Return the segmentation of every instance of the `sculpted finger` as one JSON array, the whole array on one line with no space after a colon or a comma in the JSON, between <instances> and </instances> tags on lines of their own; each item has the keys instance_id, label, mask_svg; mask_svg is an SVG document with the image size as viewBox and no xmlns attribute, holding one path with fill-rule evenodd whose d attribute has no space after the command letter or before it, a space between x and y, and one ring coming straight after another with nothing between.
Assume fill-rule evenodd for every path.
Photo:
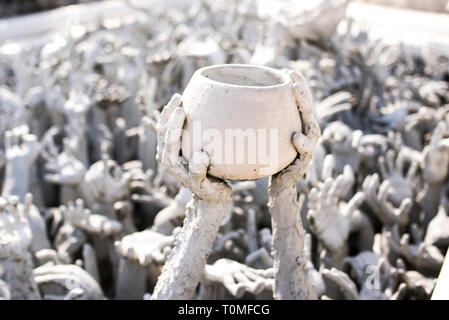
<instances>
[{"instance_id":1,"label":"sculpted finger","mask_svg":"<svg viewBox=\"0 0 449 320\"><path fill-rule=\"evenodd\" d=\"M343 176L346 184L347 184L352 186L354 184L355 180L354 172L350 166L349 165L345 165L343 171Z\"/></svg>"},{"instance_id":2,"label":"sculpted finger","mask_svg":"<svg viewBox=\"0 0 449 320\"><path fill-rule=\"evenodd\" d=\"M24 211L27 212L28 212L32 205L33 200L33 196L32 193L28 193L30 192L26 193L24 201Z\"/></svg>"},{"instance_id":3,"label":"sculpted finger","mask_svg":"<svg viewBox=\"0 0 449 320\"><path fill-rule=\"evenodd\" d=\"M292 86L295 97L302 120L305 126L305 130L307 137L311 140L312 144L316 144L320 135L320 131L318 122L314 114L313 109L313 98L309 87L306 80L303 75L299 72L293 70L289 72L289 75L293 82L294 82Z\"/></svg>"},{"instance_id":4,"label":"sculpted finger","mask_svg":"<svg viewBox=\"0 0 449 320\"><path fill-rule=\"evenodd\" d=\"M408 223L412 206L413 204L412 200L409 198L405 198L401 203L399 209L400 222L401 226L405 225Z\"/></svg>"},{"instance_id":5,"label":"sculpted finger","mask_svg":"<svg viewBox=\"0 0 449 320\"><path fill-rule=\"evenodd\" d=\"M252 272L262 277L267 278L273 278L274 276L274 270L273 268L269 268L267 269L253 269Z\"/></svg>"},{"instance_id":6,"label":"sculpted finger","mask_svg":"<svg viewBox=\"0 0 449 320\"><path fill-rule=\"evenodd\" d=\"M356 130L352 133L352 137L351 146L354 148L358 148L361 142L361 140L363 136L363 132L360 130Z\"/></svg>"},{"instance_id":7,"label":"sculpted finger","mask_svg":"<svg viewBox=\"0 0 449 320\"><path fill-rule=\"evenodd\" d=\"M167 130L164 139L164 147L162 151L162 161L169 169L172 165L177 166L180 160L179 158L179 154L181 147L182 126L185 120L185 114L184 110L180 108L176 108L169 120L167 126Z\"/></svg>"},{"instance_id":8,"label":"sculpted finger","mask_svg":"<svg viewBox=\"0 0 449 320\"><path fill-rule=\"evenodd\" d=\"M386 162L388 167L388 171L391 173L395 172L394 171L394 152L393 150L389 150L386 155Z\"/></svg>"},{"instance_id":9,"label":"sculpted finger","mask_svg":"<svg viewBox=\"0 0 449 320\"><path fill-rule=\"evenodd\" d=\"M369 189L376 191L378 189L380 181L380 178L378 174L376 172L372 177L372 178L369 185Z\"/></svg>"},{"instance_id":10,"label":"sculpted finger","mask_svg":"<svg viewBox=\"0 0 449 320\"><path fill-rule=\"evenodd\" d=\"M162 252L158 251L155 251L151 253L152 257L156 263L161 264L163 264L164 263L166 258L164 254Z\"/></svg>"},{"instance_id":11,"label":"sculpted finger","mask_svg":"<svg viewBox=\"0 0 449 320\"><path fill-rule=\"evenodd\" d=\"M83 212L82 211L84 208L84 204L83 200L79 198L80 199L76 199L75 204L75 210L79 212Z\"/></svg>"},{"instance_id":12,"label":"sculpted finger","mask_svg":"<svg viewBox=\"0 0 449 320\"><path fill-rule=\"evenodd\" d=\"M365 195L364 192L357 192L351 199L347 204L347 206L345 211L345 215L348 216L352 216L355 210L362 204L365 199Z\"/></svg>"},{"instance_id":13,"label":"sculpted finger","mask_svg":"<svg viewBox=\"0 0 449 320\"><path fill-rule=\"evenodd\" d=\"M142 119L142 123L149 129L154 132L157 132L157 122L150 118L151 117L145 116Z\"/></svg>"},{"instance_id":14,"label":"sculpted finger","mask_svg":"<svg viewBox=\"0 0 449 320\"><path fill-rule=\"evenodd\" d=\"M159 119L156 127L157 131L157 139L158 141L156 158L158 161L162 161L162 155L165 149L165 140L167 129L167 125L172 115L175 111L178 106L177 103L178 98L175 94L170 101L164 108Z\"/></svg>"},{"instance_id":15,"label":"sculpted finger","mask_svg":"<svg viewBox=\"0 0 449 320\"><path fill-rule=\"evenodd\" d=\"M354 173L352 169L349 165L345 165L342 174L344 181L339 192L340 197L343 197L347 195L353 187L355 182L355 178Z\"/></svg>"},{"instance_id":16,"label":"sculpted finger","mask_svg":"<svg viewBox=\"0 0 449 320\"><path fill-rule=\"evenodd\" d=\"M332 206L336 206L338 203L338 201L340 194L341 189L344 187L345 183L344 177L340 174L333 183L331 188L329 192L328 203L328 205Z\"/></svg>"},{"instance_id":17,"label":"sculpted finger","mask_svg":"<svg viewBox=\"0 0 449 320\"><path fill-rule=\"evenodd\" d=\"M318 206L319 194L318 189L313 187L309 194L308 205L309 208L315 208Z\"/></svg>"},{"instance_id":18,"label":"sculpted finger","mask_svg":"<svg viewBox=\"0 0 449 320\"><path fill-rule=\"evenodd\" d=\"M329 192L332 186L333 181L332 178L329 178L325 181L320 193L321 193L321 199L320 199L322 204L326 204L328 199Z\"/></svg>"},{"instance_id":19,"label":"sculpted finger","mask_svg":"<svg viewBox=\"0 0 449 320\"><path fill-rule=\"evenodd\" d=\"M189 173L193 179L195 179L202 180L206 175L210 160L208 155L206 152L202 151L198 151L193 154L193 155L189 162Z\"/></svg>"},{"instance_id":20,"label":"sculpted finger","mask_svg":"<svg viewBox=\"0 0 449 320\"><path fill-rule=\"evenodd\" d=\"M335 166L335 157L331 154L329 154L325 156L323 164L322 177L323 180L325 180L332 177L332 174L334 170Z\"/></svg>"},{"instance_id":21,"label":"sculpted finger","mask_svg":"<svg viewBox=\"0 0 449 320\"><path fill-rule=\"evenodd\" d=\"M397 157L396 160L396 169L399 174L404 175L405 160L405 156L403 152L399 152Z\"/></svg>"},{"instance_id":22,"label":"sculpted finger","mask_svg":"<svg viewBox=\"0 0 449 320\"><path fill-rule=\"evenodd\" d=\"M416 161L412 161L406 175L407 179L411 179L415 177L417 170L419 166L419 163Z\"/></svg>"},{"instance_id":23,"label":"sculpted finger","mask_svg":"<svg viewBox=\"0 0 449 320\"><path fill-rule=\"evenodd\" d=\"M438 148L440 140L443 138L444 132L446 128L446 126L444 122L442 121L440 121L434 131L431 137L430 143L430 147L432 152L436 152Z\"/></svg>"},{"instance_id":24,"label":"sculpted finger","mask_svg":"<svg viewBox=\"0 0 449 320\"><path fill-rule=\"evenodd\" d=\"M239 298L244 295L245 290L244 286L241 284L236 284L233 276L229 274L225 274L223 277L223 284L228 291L234 296L238 298Z\"/></svg>"},{"instance_id":25,"label":"sculpted finger","mask_svg":"<svg viewBox=\"0 0 449 320\"><path fill-rule=\"evenodd\" d=\"M165 126L168 122L171 116L175 109L181 106L182 99L181 101L182 96L178 93L175 93L171 98L168 103L163 109L160 115L159 120L157 124L158 128L161 127Z\"/></svg>"},{"instance_id":26,"label":"sculpted finger","mask_svg":"<svg viewBox=\"0 0 449 320\"><path fill-rule=\"evenodd\" d=\"M385 157L381 156L380 158L379 156L379 170L382 177L382 178L386 179L388 177L388 173L387 168L386 161Z\"/></svg>"},{"instance_id":27,"label":"sculpted finger","mask_svg":"<svg viewBox=\"0 0 449 320\"><path fill-rule=\"evenodd\" d=\"M293 82L292 86L296 101L300 112L309 112L312 110L313 100L309 87L305 78L301 73L297 71L292 70L288 73Z\"/></svg>"},{"instance_id":28,"label":"sculpted finger","mask_svg":"<svg viewBox=\"0 0 449 320\"><path fill-rule=\"evenodd\" d=\"M388 202L387 201L389 191L390 187L390 184L388 180L384 181L383 181L379 188L378 198L379 202L384 203Z\"/></svg>"},{"instance_id":29,"label":"sculpted finger","mask_svg":"<svg viewBox=\"0 0 449 320\"><path fill-rule=\"evenodd\" d=\"M299 132L295 132L293 135L292 140L293 144L295 147L297 152L300 154L312 153L315 147L313 143L307 136L302 134Z\"/></svg>"}]
</instances>

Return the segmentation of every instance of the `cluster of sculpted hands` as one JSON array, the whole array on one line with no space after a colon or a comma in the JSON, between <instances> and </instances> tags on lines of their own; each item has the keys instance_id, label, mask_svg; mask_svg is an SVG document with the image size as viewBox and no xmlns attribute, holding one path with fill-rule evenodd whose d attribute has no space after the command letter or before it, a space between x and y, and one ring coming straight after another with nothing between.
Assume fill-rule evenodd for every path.
<instances>
[{"instance_id":1,"label":"cluster of sculpted hands","mask_svg":"<svg viewBox=\"0 0 449 320\"><path fill-rule=\"evenodd\" d=\"M102 21L62 32L38 44L22 43L17 51L0 50L0 299L429 299L433 293L449 243L448 193L449 137L448 55L436 47L419 53L402 46L368 40L369 31L349 20L345 22L349 31L340 35L322 21L338 20L347 1L334 2L334 11L317 6L315 22L305 22L300 13L282 12L270 17L260 17L256 2L238 1L229 3L200 1L187 12L171 11L168 15L136 9L137 20L113 26ZM291 141L298 156L289 166L273 176L251 181L224 181L208 175L209 155L200 150L188 161L182 157L180 131L186 120L181 93L195 70L202 66L225 63L259 64L289 70L298 107L303 122L302 131L292 134ZM288 13L290 24L282 23L284 15Z\"/></svg>"}]
</instances>

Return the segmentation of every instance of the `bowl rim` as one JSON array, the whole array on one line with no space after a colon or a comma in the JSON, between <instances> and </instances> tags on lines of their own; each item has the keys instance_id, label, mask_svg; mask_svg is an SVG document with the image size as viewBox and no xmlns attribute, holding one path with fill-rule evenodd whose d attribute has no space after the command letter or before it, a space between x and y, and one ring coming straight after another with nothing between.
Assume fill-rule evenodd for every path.
<instances>
[{"instance_id":1,"label":"bowl rim","mask_svg":"<svg viewBox=\"0 0 449 320\"><path fill-rule=\"evenodd\" d=\"M217 86L230 88L236 88L252 90L270 90L282 88L291 85L292 81L286 72L269 67L260 65L246 64L217 64L219 65L214 65L203 67L199 69L195 72L196 76L201 77L201 79ZM258 69L263 70L270 73L283 81L277 84L269 85L243 85L233 84L225 82L214 80L202 74L206 71L217 69L221 68L229 68L252 69Z\"/></svg>"}]
</instances>

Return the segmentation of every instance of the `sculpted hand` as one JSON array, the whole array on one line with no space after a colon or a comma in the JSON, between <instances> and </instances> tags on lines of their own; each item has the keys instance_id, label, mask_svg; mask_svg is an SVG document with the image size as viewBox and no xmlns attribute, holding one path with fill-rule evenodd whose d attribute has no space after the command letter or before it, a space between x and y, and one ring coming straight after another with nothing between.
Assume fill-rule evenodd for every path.
<instances>
[{"instance_id":1,"label":"sculpted hand","mask_svg":"<svg viewBox=\"0 0 449 320\"><path fill-rule=\"evenodd\" d=\"M312 231L328 249L335 252L344 244L349 234L350 228L350 224L352 215L357 208L364 200L364 192L359 192L354 195L348 203L340 200L341 195L340 192L347 183L344 175L339 175L336 179L328 178L325 182L321 189L313 188L310 193L310 198L308 204L309 209L307 217Z\"/></svg>"},{"instance_id":2,"label":"sculpted hand","mask_svg":"<svg viewBox=\"0 0 449 320\"><path fill-rule=\"evenodd\" d=\"M23 125L5 133L5 155L7 165L13 165L19 163L26 165L27 168L34 162L37 157L39 153L40 147L39 141L35 135L29 134L29 129L27 125Z\"/></svg>"},{"instance_id":3,"label":"sculpted hand","mask_svg":"<svg viewBox=\"0 0 449 320\"><path fill-rule=\"evenodd\" d=\"M7 199L0 196L0 257L11 257L25 252L30 248L32 239L32 232L27 217L27 212L29 211L32 204L32 197L26 197L24 202L20 204L18 196L11 196Z\"/></svg>"},{"instance_id":4,"label":"sculpted hand","mask_svg":"<svg viewBox=\"0 0 449 320\"><path fill-rule=\"evenodd\" d=\"M106 237L111 236L118 234L122 231L122 226L120 222L111 219L105 216L97 214L92 214L90 210L84 207L84 203L82 199L78 199L75 203L69 202L67 206L61 206L60 209L63 216L66 221L83 230Z\"/></svg>"},{"instance_id":5,"label":"sculpted hand","mask_svg":"<svg viewBox=\"0 0 449 320\"><path fill-rule=\"evenodd\" d=\"M293 134L292 142L298 152L298 156L295 161L282 171L272 176L271 184L287 187L293 185L299 178L305 174L311 160L320 135L320 130L318 122L313 111L313 99L309 88L303 75L292 70L289 75L293 81L293 89L303 124L303 133L297 132Z\"/></svg>"},{"instance_id":6,"label":"sculpted hand","mask_svg":"<svg viewBox=\"0 0 449 320\"><path fill-rule=\"evenodd\" d=\"M379 160L381 174L384 180L384 183L388 185L387 191L389 200L391 201L394 206L399 206L403 200L413 198L413 191L412 186L417 171L418 165L417 161L412 161L406 175L404 172L406 157L403 152L400 151L397 156L395 162L394 157L394 150L390 150L386 153L386 157L380 157Z\"/></svg>"},{"instance_id":7,"label":"sculpted hand","mask_svg":"<svg viewBox=\"0 0 449 320\"><path fill-rule=\"evenodd\" d=\"M29 180L30 168L36 159L39 153L40 145L36 136L28 133L29 129L25 124L5 133L5 157L6 163L5 174L2 191L2 195L7 197L13 195L18 196L20 200L23 200L29 188ZM22 177L19 179L16 177Z\"/></svg>"},{"instance_id":8,"label":"sculpted hand","mask_svg":"<svg viewBox=\"0 0 449 320\"><path fill-rule=\"evenodd\" d=\"M410 210L411 212L412 202L411 198L406 198L401 201L399 208L394 207L387 198L388 198L388 192L390 189L390 184L387 180L379 186L379 174L375 174L366 177L362 187L366 195L366 199L369 206L373 212L382 222L384 224L388 226L398 223L402 226L408 225Z\"/></svg>"},{"instance_id":9,"label":"sculpted hand","mask_svg":"<svg viewBox=\"0 0 449 320\"><path fill-rule=\"evenodd\" d=\"M410 235L406 233L400 236L397 224L388 230L384 230L386 239L390 250L396 254L402 257L419 271L423 273L431 274L432 276L436 276L440 270L443 263L444 257L437 247L423 242L419 242L415 244L410 244Z\"/></svg>"},{"instance_id":10,"label":"sculpted hand","mask_svg":"<svg viewBox=\"0 0 449 320\"><path fill-rule=\"evenodd\" d=\"M431 139L429 145L424 148L423 153L424 154L422 164L421 162L421 167L424 173L424 178L431 184L440 184L444 182L447 176L449 168L448 169L449 161L449 153L448 149L449 145L445 139L442 138L446 130L446 125L442 120L435 129L432 134Z\"/></svg>"},{"instance_id":11,"label":"sculpted hand","mask_svg":"<svg viewBox=\"0 0 449 320\"><path fill-rule=\"evenodd\" d=\"M423 102L430 106L435 107L439 107L441 104L441 97L444 97L448 90L449 86L446 81L429 81L422 85L419 89L419 95Z\"/></svg>"},{"instance_id":12,"label":"sculpted hand","mask_svg":"<svg viewBox=\"0 0 449 320\"><path fill-rule=\"evenodd\" d=\"M175 239L174 235L167 236L151 230L146 230L133 233L124 237L115 243L117 252L123 257L130 260L136 261L143 266L149 266L152 262L160 265L165 263L167 257L170 253Z\"/></svg>"},{"instance_id":13,"label":"sculpted hand","mask_svg":"<svg viewBox=\"0 0 449 320\"><path fill-rule=\"evenodd\" d=\"M323 131L322 142L329 145L331 152L335 158L335 166L337 173L341 173L345 165L348 164L356 171L359 167L363 149L361 146L361 140L363 133L359 130L353 131L350 127L343 123L338 121L335 121L328 125Z\"/></svg>"},{"instance_id":14,"label":"sculpted hand","mask_svg":"<svg viewBox=\"0 0 449 320\"><path fill-rule=\"evenodd\" d=\"M207 176L207 169L209 165L209 157L207 153L203 151L198 151L194 153L191 159L188 163L180 154L182 129L185 119L185 113L181 106L182 103L180 94L175 94L164 108L157 124L158 145L156 158L180 184L189 190L201 199L209 201L215 201L222 202L231 200L231 188L227 183L216 178Z\"/></svg>"},{"instance_id":15,"label":"sculpted hand","mask_svg":"<svg viewBox=\"0 0 449 320\"><path fill-rule=\"evenodd\" d=\"M86 169L83 163L75 157L72 149L69 144L69 142L66 137L63 142L63 151L59 153L54 141L54 136L58 133L58 129L52 127L45 135L43 139L44 147L42 151L42 155L47 161L45 165L46 170L49 171L44 177L47 182L52 183L70 186L78 186L82 181L86 172Z\"/></svg>"},{"instance_id":16,"label":"sculpted hand","mask_svg":"<svg viewBox=\"0 0 449 320\"><path fill-rule=\"evenodd\" d=\"M274 283L273 274L273 269L256 269L250 268L245 265L233 260L223 258L218 260L212 265L206 265L205 271L203 277L203 282L215 282L222 283L233 296L240 299L246 291L255 294L259 294L265 289L273 288L272 287Z\"/></svg>"}]
</instances>

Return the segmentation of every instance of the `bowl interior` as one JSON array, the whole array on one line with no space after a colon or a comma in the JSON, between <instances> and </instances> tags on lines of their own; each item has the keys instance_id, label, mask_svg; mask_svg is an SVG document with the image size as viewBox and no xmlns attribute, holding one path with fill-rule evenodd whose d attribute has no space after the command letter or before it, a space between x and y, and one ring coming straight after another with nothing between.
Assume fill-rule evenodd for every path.
<instances>
[{"instance_id":1,"label":"bowl interior","mask_svg":"<svg viewBox=\"0 0 449 320\"><path fill-rule=\"evenodd\" d=\"M213 81L230 85L240 86L261 87L269 87L281 85L287 81L285 77L277 72L268 68L253 66L236 65L236 66L229 65L225 66L217 66L206 68L201 72L201 75Z\"/></svg>"}]
</instances>

